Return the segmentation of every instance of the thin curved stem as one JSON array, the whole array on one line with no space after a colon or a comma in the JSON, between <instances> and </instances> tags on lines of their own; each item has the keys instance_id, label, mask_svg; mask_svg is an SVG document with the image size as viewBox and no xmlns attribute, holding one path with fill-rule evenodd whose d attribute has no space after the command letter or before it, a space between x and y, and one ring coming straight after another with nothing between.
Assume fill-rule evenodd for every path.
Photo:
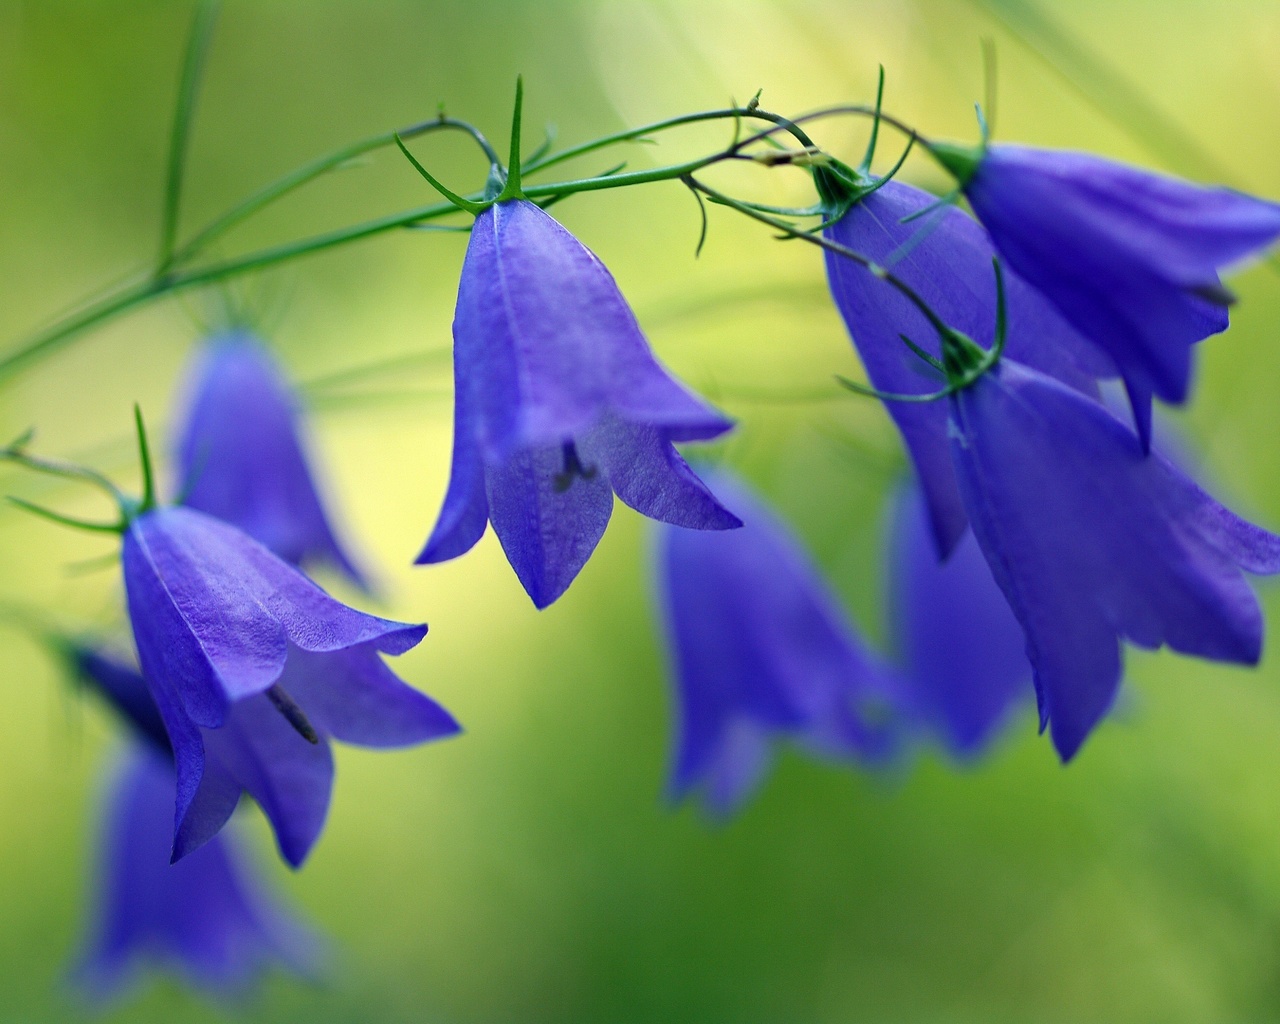
<instances>
[{"instance_id":1,"label":"thin curved stem","mask_svg":"<svg viewBox=\"0 0 1280 1024\"><path fill-rule=\"evenodd\" d=\"M177 232L190 131L203 71L219 9L218 0L203 0L196 12L184 58L170 140L165 197L162 219L160 248L157 263L157 272L164 272L172 261Z\"/></svg>"},{"instance_id":2,"label":"thin curved stem","mask_svg":"<svg viewBox=\"0 0 1280 1024\"><path fill-rule=\"evenodd\" d=\"M492 165L500 165L499 155L483 134L469 123L441 116L400 129L369 137L316 159L266 186L210 224L179 249L173 259L173 263L185 263L214 241L248 218L292 192L342 165L376 150L395 145L397 138L407 140L438 130L447 129L463 131L475 141Z\"/></svg>"}]
</instances>

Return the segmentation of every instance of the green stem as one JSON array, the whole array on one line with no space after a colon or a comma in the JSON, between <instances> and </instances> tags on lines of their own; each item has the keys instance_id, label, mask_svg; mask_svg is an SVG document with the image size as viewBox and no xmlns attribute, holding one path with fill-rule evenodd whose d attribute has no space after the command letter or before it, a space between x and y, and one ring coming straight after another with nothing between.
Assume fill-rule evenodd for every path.
<instances>
[{"instance_id":1,"label":"green stem","mask_svg":"<svg viewBox=\"0 0 1280 1024\"><path fill-rule=\"evenodd\" d=\"M501 164L496 151L484 136L473 126L465 122L441 116L399 130L379 134L349 145L319 158L271 183L209 225L187 243L175 254L173 263L185 263L241 222L294 191L340 166L376 150L395 145L398 138L406 140L437 130L448 129L464 131L474 139L492 164Z\"/></svg>"},{"instance_id":2,"label":"green stem","mask_svg":"<svg viewBox=\"0 0 1280 1024\"><path fill-rule=\"evenodd\" d=\"M0 381L65 344L72 336L165 295L219 281L393 230L437 219L457 210L453 203L439 203L401 212L188 270L175 270L128 285L64 317L0 357ZM558 153L525 170L541 169L600 148L669 127L731 117L749 116L770 122L774 127L735 141L724 150L698 160L625 174L610 174L524 188L528 199L556 198L579 192L601 190L685 178L717 162L739 158L746 148L785 129L807 147L813 145L798 124L802 121L848 113L873 115L873 108L847 106L830 108L792 120L762 110L737 107L686 115L611 136ZM335 167L372 150L395 144L397 133L403 139L445 127L464 131L473 137L493 163L498 162L494 149L475 128L463 122L443 117L360 141L319 159L264 188L205 229L174 254L171 265L177 267L247 217ZM801 234L771 219L742 210L782 230L838 250L838 245ZM484 193L473 193L465 198L478 204L485 201ZM887 123L900 124L885 116Z\"/></svg>"},{"instance_id":3,"label":"green stem","mask_svg":"<svg viewBox=\"0 0 1280 1024\"><path fill-rule=\"evenodd\" d=\"M203 0L196 12L184 60L169 147L168 166L157 273L161 273L171 265L176 239L181 198L191 124L202 74L219 8L218 0Z\"/></svg>"}]
</instances>

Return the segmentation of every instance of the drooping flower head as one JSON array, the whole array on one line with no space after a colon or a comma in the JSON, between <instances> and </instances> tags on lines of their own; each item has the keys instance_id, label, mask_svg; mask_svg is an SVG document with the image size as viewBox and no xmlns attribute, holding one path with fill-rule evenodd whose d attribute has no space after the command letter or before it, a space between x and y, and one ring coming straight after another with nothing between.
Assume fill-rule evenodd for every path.
<instances>
[{"instance_id":1,"label":"drooping flower head","mask_svg":"<svg viewBox=\"0 0 1280 1024\"><path fill-rule=\"evenodd\" d=\"M956 177L972 207L1010 267L1051 300L1068 321L1111 356L1125 380L1144 447L1149 441L1151 395L1176 404L1186 400L1190 382L1192 344L1228 327L1227 304L1231 299L1218 276L1224 269L1263 250L1280 235L1280 205L1222 188L1210 188L1085 154L1002 144L975 149L933 142L933 153Z\"/></svg>"},{"instance_id":2,"label":"drooping flower head","mask_svg":"<svg viewBox=\"0 0 1280 1024\"><path fill-rule=\"evenodd\" d=\"M954 206L921 215L937 202L928 193L892 179L852 201L845 212L825 229L827 237L886 266L921 297L945 323L978 341L989 345L997 316L992 246L981 226ZM902 292L855 261L827 249L826 266L832 295L874 388L890 393L925 394L938 390L940 380L903 341L904 335L935 358L942 355L938 333ZM1033 288L1007 272L1005 278L1009 355L1087 393L1094 393L1097 379L1117 374L1108 356L1078 334ZM945 404L892 402L887 408L902 434L925 495L938 551L947 555L964 534L967 523L947 445Z\"/></svg>"},{"instance_id":3,"label":"drooping flower head","mask_svg":"<svg viewBox=\"0 0 1280 1024\"><path fill-rule=\"evenodd\" d=\"M177 773L174 859L181 858L218 833L245 790L260 804L273 826L283 858L297 867L319 835L326 815L334 772L328 738L370 747L402 747L454 734L459 726L443 708L402 681L382 662L381 654L402 654L422 640L427 627L385 620L344 606L256 541L229 525L188 507L152 509L134 518L125 532L122 557L130 618L143 672L172 744Z\"/></svg>"},{"instance_id":4,"label":"drooping flower head","mask_svg":"<svg viewBox=\"0 0 1280 1024\"><path fill-rule=\"evenodd\" d=\"M103 816L96 916L72 979L92 1001L106 1000L120 993L144 966L181 977L187 984L216 996L232 996L249 988L269 966L278 965L307 976L316 973L321 945L314 935L270 899L246 870L245 859L227 834L221 834L178 864L169 864L175 777L171 760L150 746L135 744L112 778Z\"/></svg>"},{"instance_id":5,"label":"drooping flower head","mask_svg":"<svg viewBox=\"0 0 1280 1024\"><path fill-rule=\"evenodd\" d=\"M672 379L654 358L630 308L602 262L549 215L529 200L515 199L496 203L477 215L462 272L453 329L455 392L454 439L450 484L439 519L417 562L434 563L457 557L472 548L491 523L516 574L537 607L546 607L561 595L583 567L608 525L614 496L648 517L687 528L721 530L739 526L678 455L673 443L714 438L731 428L728 421Z\"/></svg>"},{"instance_id":6,"label":"drooping flower head","mask_svg":"<svg viewBox=\"0 0 1280 1024\"><path fill-rule=\"evenodd\" d=\"M265 345L247 332L231 332L212 338L202 346L190 375L185 413L177 436L176 451L181 481L179 492L181 503L231 523L294 565L329 564L363 586L364 578L334 535L309 465L299 410L290 386Z\"/></svg>"},{"instance_id":7,"label":"drooping flower head","mask_svg":"<svg viewBox=\"0 0 1280 1024\"><path fill-rule=\"evenodd\" d=\"M904 485L891 502L887 563L890 626L903 687L923 721L957 759L970 759L985 751L1014 712L1033 696L1031 665L1027 662L1025 637L972 535L966 533L946 559L940 559L933 540L923 493L913 480Z\"/></svg>"},{"instance_id":8,"label":"drooping flower head","mask_svg":"<svg viewBox=\"0 0 1280 1024\"><path fill-rule=\"evenodd\" d=\"M787 738L820 755L867 764L882 763L896 749L895 734L885 715L898 691L891 673L864 646L839 603L802 547L775 515L724 472L716 472L711 484L745 520L743 529L720 533L663 526L658 530L658 588L679 711L679 731L668 792L677 800L698 789L712 814L726 815L737 809L756 787L767 769L775 742Z\"/></svg>"},{"instance_id":9,"label":"drooping flower head","mask_svg":"<svg viewBox=\"0 0 1280 1024\"><path fill-rule=\"evenodd\" d=\"M1070 759L1113 703L1122 673L1121 640L1150 650L1165 645L1178 652L1220 661L1256 664L1263 640L1263 614L1243 573L1280 573L1280 538L1241 519L1200 489L1186 474L1157 451L1145 456L1137 436L1101 404L1008 359L950 398L951 447L965 505L976 536L994 576L1025 632L1043 726L1048 726L1061 758Z\"/></svg>"},{"instance_id":10,"label":"drooping flower head","mask_svg":"<svg viewBox=\"0 0 1280 1024\"><path fill-rule=\"evenodd\" d=\"M143 965L180 975L188 984L218 996L243 992L273 963L309 976L318 968L321 940L275 903L255 880L230 831L224 831L177 864L170 864L176 779L168 736L143 678L132 666L91 646L68 642L59 644L81 682L93 688L116 711L131 733L125 758L113 774L103 812L95 917L72 977L89 998L102 1001L121 992Z\"/></svg>"}]
</instances>

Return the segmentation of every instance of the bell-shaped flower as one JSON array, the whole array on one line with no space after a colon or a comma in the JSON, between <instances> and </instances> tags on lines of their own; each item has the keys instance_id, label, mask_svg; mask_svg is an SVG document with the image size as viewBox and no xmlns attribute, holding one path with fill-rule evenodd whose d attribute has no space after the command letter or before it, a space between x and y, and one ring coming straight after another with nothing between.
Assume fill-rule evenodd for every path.
<instances>
[{"instance_id":1,"label":"bell-shaped flower","mask_svg":"<svg viewBox=\"0 0 1280 1024\"><path fill-rule=\"evenodd\" d=\"M927 212L936 199L915 187L891 179L855 201L839 219L825 228L826 237L887 267L921 297L944 322L972 338L989 345L996 318L996 287L992 268L993 246L980 225L954 206ZM929 366L902 341L904 335L935 358L941 356L939 334L902 292L855 261L830 250L825 252L829 286L872 385L883 392L926 395L941 386ZM1042 296L1014 275L1005 273L1009 355L1087 393L1095 392L1095 379L1117 374L1107 355L1076 333ZM927 499L933 532L940 552L945 556L965 533L967 523L947 445L945 403L890 402L887 409L902 434Z\"/></svg>"},{"instance_id":2,"label":"bell-shaped flower","mask_svg":"<svg viewBox=\"0 0 1280 1024\"><path fill-rule=\"evenodd\" d=\"M278 965L306 976L315 974L322 950L319 938L271 899L247 868L246 860L228 832L218 836L178 864L170 864L175 776L168 754L148 743L134 743L111 781L103 817L95 919L72 977L79 990L96 1002L118 995L144 967L178 976L188 984L216 996L235 996L250 987L268 967Z\"/></svg>"},{"instance_id":3,"label":"bell-shaped flower","mask_svg":"<svg viewBox=\"0 0 1280 1024\"><path fill-rule=\"evenodd\" d=\"M1264 617L1243 572L1270 574L1280 571L1280 538L1239 518L1199 488L1184 472L1157 451L1145 457L1137 436L1102 405L1033 370L1006 359L949 399L953 455L969 519L995 578L1023 628L1036 686L1042 727L1048 726L1061 758L1070 759L1114 702L1122 672L1121 640L1152 650L1165 645L1180 653L1250 665L1259 661Z\"/></svg>"},{"instance_id":4,"label":"bell-shaped flower","mask_svg":"<svg viewBox=\"0 0 1280 1024\"><path fill-rule=\"evenodd\" d=\"M382 661L380 654L400 654L418 645L427 627L391 621L356 611L332 598L302 574L238 529L193 509L174 507L148 510L132 520L125 531L122 558L129 611L141 667L172 743L177 774L175 861L209 840L225 823L245 790L259 803L274 828L281 854L291 865L299 865L322 830L334 773L328 738L369 747L406 746L450 735L459 727L443 708L399 679Z\"/></svg>"},{"instance_id":5,"label":"bell-shaped flower","mask_svg":"<svg viewBox=\"0 0 1280 1024\"><path fill-rule=\"evenodd\" d=\"M967 760L985 751L1011 715L1033 697L1032 671L1025 652L1026 638L971 534L966 533L945 561L939 558L922 493L913 481L904 486L892 501L887 560L889 625L903 686L919 716L955 757Z\"/></svg>"},{"instance_id":6,"label":"bell-shaped flower","mask_svg":"<svg viewBox=\"0 0 1280 1024\"><path fill-rule=\"evenodd\" d=\"M864 646L836 597L797 540L775 515L724 472L717 472L710 482L747 524L738 531L714 533L663 526L658 533L658 589L679 711L679 734L669 781L670 795L677 800L700 788L706 808L718 817L730 814L742 804L764 776L776 741L790 739L818 755L865 764L883 763L896 749L896 734L886 715L898 695L894 676Z\"/></svg>"},{"instance_id":7,"label":"bell-shaped flower","mask_svg":"<svg viewBox=\"0 0 1280 1024\"><path fill-rule=\"evenodd\" d=\"M672 443L714 438L732 424L671 378L654 358L629 306L601 261L541 208L526 199L494 203L476 217L462 272L454 321L455 413L451 476L442 511L417 563L436 563L468 552L491 523L517 576L537 607L548 606L564 592L591 555L610 519L614 495L647 517L687 528L721 530L741 525L698 480Z\"/></svg>"},{"instance_id":8,"label":"bell-shaped flower","mask_svg":"<svg viewBox=\"0 0 1280 1024\"><path fill-rule=\"evenodd\" d=\"M329 564L363 586L363 577L336 538L323 505L306 454L300 412L290 386L267 347L249 333L232 332L213 338L201 347L187 387L187 401L175 449L181 478L180 502L231 523L294 565Z\"/></svg>"},{"instance_id":9,"label":"bell-shaped flower","mask_svg":"<svg viewBox=\"0 0 1280 1024\"><path fill-rule=\"evenodd\" d=\"M938 160L954 174L970 204L1009 267L1042 292L1079 331L1105 349L1118 366L1128 388L1144 446L1149 440L1151 395L1176 404L1186 400L1191 379L1191 345L1228 327L1227 305L1231 300L1218 275L1226 268L1262 251L1280 235L1280 205L1227 189L1206 187L1086 154L1001 144L977 150L937 142L930 146Z\"/></svg>"}]
</instances>

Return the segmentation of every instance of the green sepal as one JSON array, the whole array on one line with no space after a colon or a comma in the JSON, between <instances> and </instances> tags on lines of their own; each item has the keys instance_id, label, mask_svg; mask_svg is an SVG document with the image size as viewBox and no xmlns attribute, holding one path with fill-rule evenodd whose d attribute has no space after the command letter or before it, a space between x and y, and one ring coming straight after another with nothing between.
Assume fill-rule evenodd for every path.
<instances>
[{"instance_id":1,"label":"green sepal","mask_svg":"<svg viewBox=\"0 0 1280 1024\"><path fill-rule=\"evenodd\" d=\"M985 146L973 146L956 143L931 141L926 144L926 148L935 159L955 180L959 188L963 190L973 178L985 156Z\"/></svg>"}]
</instances>

